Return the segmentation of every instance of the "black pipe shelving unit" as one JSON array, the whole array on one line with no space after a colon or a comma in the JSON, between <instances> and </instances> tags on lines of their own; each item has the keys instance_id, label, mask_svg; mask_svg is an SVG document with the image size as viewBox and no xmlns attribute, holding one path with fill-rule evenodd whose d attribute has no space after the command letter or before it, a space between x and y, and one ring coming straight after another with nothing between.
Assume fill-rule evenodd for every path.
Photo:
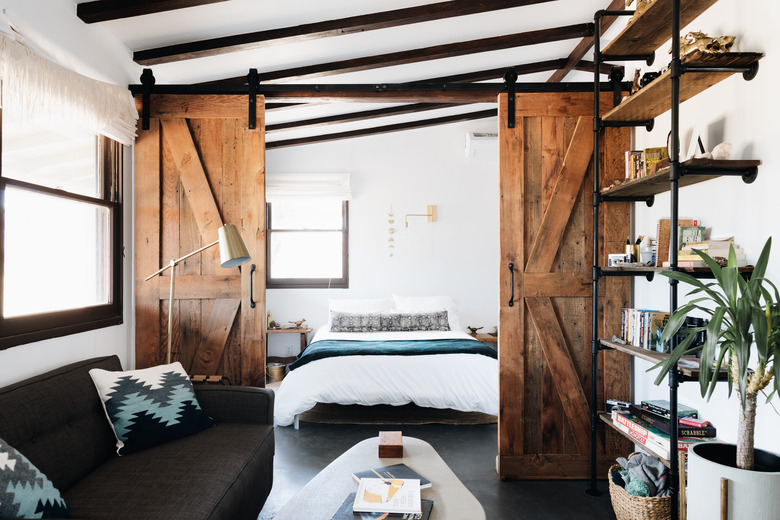
<instances>
[{"instance_id":1,"label":"black pipe shelving unit","mask_svg":"<svg viewBox=\"0 0 780 520\"><path fill-rule=\"evenodd\" d=\"M734 74L741 73L747 81L756 76L761 53L694 54L680 59L680 29L715 4L718 0L656 0L643 12L635 16L635 11L599 11L595 13L594 72L594 105L592 310L591 477L587 494L598 495L597 478L598 463L597 439L600 425L612 426L609 414L599 410L598 393L598 355L601 350L610 349L656 363L666 358L667 354L654 352L598 337L599 297L598 283L600 278L610 276L646 277L651 282L657 272L681 269L701 278L712 274L705 268L678 268L678 233L670 233L670 267L603 267L599 265L599 205L615 201L643 202L650 206L655 202L655 195L668 192L670 196L670 217L672 229L677 229L680 188L724 176L741 176L745 183L755 181L760 160L728 160L692 159L681 162L679 154L679 104ZM600 187L599 143L602 131L608 127L628 126L652 129L654 118L670 110L669 166L650 175L608 187ZM601 90L599 71L603 62L608 59L637 60L652 64L655 52L671 35L672 44L671 58L668 68L652 81L601 116L599 101ZM673 448L668 459L658 458L669 467L672 518L679 518L679 452ZM678 386L681 382L698 380L697 372L679 365L669 372L669 399L672 415L676 415ZM601 21L605 16L632 16L624 30L601 51ZM678 294L677 281L669 279L669 313L677 309ZM672 447L677 445L678 431L676 421L672 421L670 440ZM743 268L743 275L749 275L750 268ZM721 373L720 379L725 380L727 374ZM674 349L675 338L669 348Z\"/></svg>"}]
</instances>

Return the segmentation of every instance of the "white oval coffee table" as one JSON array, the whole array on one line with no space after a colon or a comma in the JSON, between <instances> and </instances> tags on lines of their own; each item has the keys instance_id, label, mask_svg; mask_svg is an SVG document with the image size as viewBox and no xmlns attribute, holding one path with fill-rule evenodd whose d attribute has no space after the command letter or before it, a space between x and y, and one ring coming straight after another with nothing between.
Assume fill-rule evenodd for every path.
<instances>
[{"instance_id":1,"label":"white oval coffee table","mask_svg":"<svg viewBox=\"0 0 780 520\"><path fill-rule=\"evenodd\" d=\"M400 463L404 463L431 481L432 486L421 491L422 498L434 501L430 520L482 520L486 518L484 510L479 502L451 470L429 443L416 438L403 436L404 457L400 458L378 458L378 436L360 442L333 461L300 490L279 512L274 520L329 520L349 493L357 490L357 485L351 476L353 472Z\"/></svg>"}]
</instances>

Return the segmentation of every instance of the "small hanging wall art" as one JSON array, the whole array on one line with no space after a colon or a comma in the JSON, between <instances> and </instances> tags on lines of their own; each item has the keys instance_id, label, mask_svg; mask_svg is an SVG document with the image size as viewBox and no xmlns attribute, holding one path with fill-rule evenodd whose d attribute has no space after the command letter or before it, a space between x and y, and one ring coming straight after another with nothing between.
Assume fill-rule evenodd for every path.
<instances>
[{"instance_id":1,"label":"small hanging wall art","mask_svg":"<svg viewBox=\"0 0 780 520\"><path fill-rule=\"evenodd\" d=\"M394 255L395 241L393 235L395 231L393 226L394 222L394 215L393 210L391 204L390 208L387 221L390 226L388 229L388 233L390 236L388 240L389 257L393 257Z\"/></svg>"}]
</instances>

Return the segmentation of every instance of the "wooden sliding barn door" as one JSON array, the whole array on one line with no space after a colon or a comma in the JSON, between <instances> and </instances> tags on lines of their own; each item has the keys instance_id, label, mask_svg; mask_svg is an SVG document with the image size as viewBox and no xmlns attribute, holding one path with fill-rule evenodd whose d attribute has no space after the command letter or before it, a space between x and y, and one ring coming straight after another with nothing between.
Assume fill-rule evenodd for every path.
<instances>
[{"instance_id":1,"label":"wooden sliding barn door","mask_svg":"<svg viewBox=\"0 0 780 520\"><path fill-rule=\"evenodd\" d=\"M500 188L500 276L499 359L500 363L499 474L501 478L586 478L590 475L591 417L591 381L593 181L592 173L593 139L593 95L576 93L517 94L514 128L508 128L507 95L499 95ZM604 410L604 396L629 399L629 357L601 352L599 356L598 409ZM609 312L601 312L600 330L610 335L619 331L621 309L630 300L627 280L614 278L600 281L600 305L607 305ZM624 177L623 153L630 145L628 129L610 130L602 141L602 187ZM607 240L600 264L604 265L605 251L620 252L629 229L627 203L601 205L601 231ZM599 436L599 477L603 477L616 456L627 456L629 446L611 433L605 443L603 426ZM612 95L603 97L606 109Z\"/></svg>"},{"instance_id":2,"label":"wooden sliding barn door","mask_svg":"<svg viewBox=\"0 0 780 520\"><path fill-rule=\"evenodd\" d=\"M146 282L144 278L162 266L216 240L218 229L224 224L236 225L253 259L239 268L221 268L217 245L183 261L176 268L171 359L180 361L189 374L226 376L234 384L265 386L265 344L263 330L265 311L264 161L265 151L262 99L258 99L257 129L249 131L246 118L247 96L160 96L151 97L152 117L149 130L140 130L136 145L135 185L136 329L136 366L141 368L164 363L166 354L170 270Z\"/></svg>"}]
</instances>

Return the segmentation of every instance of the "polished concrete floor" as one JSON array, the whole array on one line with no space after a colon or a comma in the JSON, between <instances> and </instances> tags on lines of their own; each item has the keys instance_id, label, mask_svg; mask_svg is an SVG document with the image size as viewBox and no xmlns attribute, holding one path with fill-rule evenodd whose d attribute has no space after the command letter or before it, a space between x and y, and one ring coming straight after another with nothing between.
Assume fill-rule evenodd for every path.
<instances>
[{"instance_id":1,"label":"polished concrete floor","mask_svg":"<svg viewBox=\"0 0 780 520\"><path fill-rule=\"evenodd\" d=\"M585 493L589 482L577 480L525 480L503 481L496 476L496 454L497 425L342 425L301 423L301 429L295 430L291 427L276 427L276 450L274 468L274 487L258 520L270 520L298 490L333 460L359 441L376 436L379 430L401 430L404 435L423 439L433 447L483 506L488 520L542 519L551 520L607 520L615 518L610 502L606 481L599 481L600 497L593 497Z\"/></svg>"}]
</instances>

